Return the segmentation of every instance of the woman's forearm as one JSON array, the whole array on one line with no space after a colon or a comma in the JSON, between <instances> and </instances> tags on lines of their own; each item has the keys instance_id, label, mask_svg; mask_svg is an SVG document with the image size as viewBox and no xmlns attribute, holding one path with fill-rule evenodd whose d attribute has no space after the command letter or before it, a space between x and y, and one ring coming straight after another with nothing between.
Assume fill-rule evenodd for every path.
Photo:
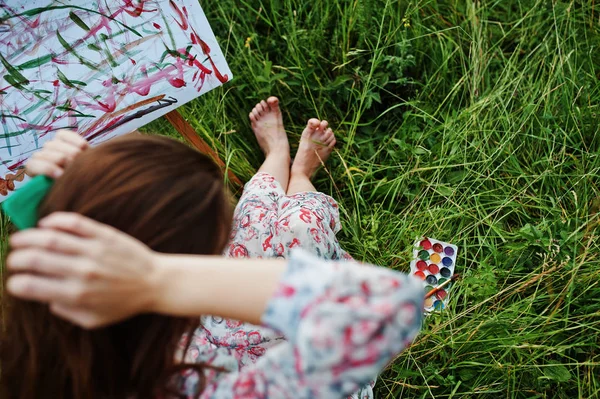
<instances>
[{"instance_id":1,"label":"woman's forearm","mask_svg":"<svg viewBox=\"0 0 600 399\"><path fill-rule=\"evenodd\" d=\"M269 301L276 290L287 263L281 259L233 259L216 256L173 255L159 254L152 251L140 242L111 227L74 213L55 213L39 221L40 228L31 228L15 234L11 237L12 251L6 263L12 273L7 282L7 290L17 297L47 303L55 314L86 328L96 328L120 321L139 313L154 312L193 317L208 314L258 323Z\"/></svg>"},{"instance_id":2,"label":"woman's forearm","mask_svg":"<svg viewBox=\"0 0 600 399\"><path fill-rule=\"evenodd\" d=\"M149 311L182 316L196 316L207 314L258 324L279 283L286 266L286 261L282 259L244 259L224 258L220 256L194 256L157 254L154 271L149 278L152 293Z\"/></svg>"}]
</instances>

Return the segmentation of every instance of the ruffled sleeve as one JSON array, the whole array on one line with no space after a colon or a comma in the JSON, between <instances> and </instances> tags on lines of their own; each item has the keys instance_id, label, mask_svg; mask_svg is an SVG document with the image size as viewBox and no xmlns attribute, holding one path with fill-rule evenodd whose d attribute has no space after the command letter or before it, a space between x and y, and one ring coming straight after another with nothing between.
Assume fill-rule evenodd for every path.
<instances>
[{"instance_id":1,"label":"ruffled sleeve","mask_svg":"<svg viewBox=\"0 0 600 399\"><path fill-rule=\"evenodd\" d=\"M290 258L286 271L262 318L263 324L284 334L288 341L271 349L254 365L235 373L224 374L206 387L200 397L217 399L238 398L340 398L351 393L372 379L403 349L410 344L420 329L423 305L422 285L413 278L389 269L348 262L328 262L298 249Z\"/></svg>"}]
</instances>

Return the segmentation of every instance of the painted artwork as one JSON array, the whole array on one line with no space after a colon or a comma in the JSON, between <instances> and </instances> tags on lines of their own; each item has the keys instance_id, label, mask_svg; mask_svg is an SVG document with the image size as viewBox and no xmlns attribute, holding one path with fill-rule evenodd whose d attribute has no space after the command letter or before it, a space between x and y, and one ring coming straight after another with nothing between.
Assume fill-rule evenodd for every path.
<instances>
[{"instance_id":1,"label":"painted artwork","mask_svg":"<svg viewBox=\"0 0 600 399\"><path fill-rule=\"evenodd\" d=\"M231 79L232 75L204 14L197 0L80 0L76 1L36 0L0 0L0 106L2 127L0 133L0 202L25 181L24 165L28 158L60 129L73 129L94 144L134 130Z\"/></svg>"}]
</instances>

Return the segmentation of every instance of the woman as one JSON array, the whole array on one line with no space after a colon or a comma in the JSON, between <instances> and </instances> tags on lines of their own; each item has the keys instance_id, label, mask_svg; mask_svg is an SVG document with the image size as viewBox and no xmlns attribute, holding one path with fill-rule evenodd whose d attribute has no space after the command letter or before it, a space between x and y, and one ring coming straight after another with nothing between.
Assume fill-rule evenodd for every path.
<instances>
[{"instance_id":1,"label":"woman","mask_svg":"<svg viewBox=\"0 0 600 399\"><path fill-rule=\"evenodd\" d=\"M39 209L41 218L57 211L73 211L110 225L135 237L154 250L164 253L219 254L226 244L230 227L231 213L218 167L205 156L175 141L164 138L131 135L114 140L78 155L55 183ZM4 332L1 337L0 356L0 390L2 398L35 398L48 397L63 398L124 397L134 393L142 399L169 391L169 379L181 369L172 362L183 334L192 333L199 323L194 319L153 314L139 315L116 325L92 331L77 328L55 317L41 304L3 297ZM202 369L192 364L191 369Z\"/></svg>"},{"instance_id":2,"label":"woman","mask_svg":"<svg viewBox=\"0 0 600 399\"><path fill-rule=\"evenodd\" d=\"M214 317L207 318L192 341L191 359L211 366L195 373L188 370L182 383L166 377L148 384L161 368L175 370L169 362L175 353L169 344L154 368L144 369L145 358L153 355L140 349L163 347L156 341L124 345L130 350L125 359L137 358L122 366L120 374L107 373L116 388L98 392L97 367L72 367L66 376L83 374L81 385L96 396L135 395L149 397L144 392L165 393L167 389L190 393L202 391L202 376L209 382L202 397L340 397L351 392L374 375L418 327L420 290L389 271L370 270L348 265L346 270L335 270L336 266L302 255L291 261L282 283L277 283L285 267L283 261L228 261L211 258L170 258L161 256L109 229L99 227L88 220L78 228L89 226L92 237L53 236L54 250L41 258L30 240L48 240L50 231L30 231L13 237L12 244L16 249L7 262L16 271L36 266L53 277L45 291L35 290L35 277L19 289L28 276L14 276L8 286L14 293L49 302L55 313L81 324L92 326L124 318L140 310L187 316L210 314L258 323L268 301L268 311L261 317L264 323L286 334L289 341L273 348L257 361L273 333L234 323L224 324ZM347 257L335 240L337 209L335 202L322 195L296 192L311 190L310 176L331 150L335 140L326 123L310 120L289 175L289 149L276 99L272 98L256 106L250 116L257 138L266 155L266 160L258 175L248 184L236 212L229 254L251 256L286 255L293 246L302 246L329 258ZM194 253L214 253L222 238L219 220L226 211L182 214L192 203L158 200L181 180L165 178L136 185L136 190L145 190L142 196L123 189L124 182L136 181L154 167L134 158L139 156L126 151L124 143L129 138L117 143L111 151L135 160L122 172L115 160L99 165L89 154L103 147L99 147L82 156L88 163L75 162L57 182L76 187L79 175L95 182L89 196L70 200L56 210L76 211L112 225L135 236L155 250ZM57 285L70 266L82 277L81 261L85 264L84 280L100 289L109 270L112 295L93 295L64 281ZM194 235L184 229L191 224L207 225L206 216L216 216L209 225L216 226L216 233L206 239L205 248L194 247ZM82 258L84 248L99 256L103 251L97 248L100 236L114 243L102 260L117 260L118 267L101 266L94 271L94 260ZM59 172L67 157L50 148L31 162L32 168L58 166L54 172ZM113 340L127 342L134 329L121 328L135 317L99 333L110 337L99 341L109 346ZM141 269L143 274L124 284L123 278L134 276L139 270L121 264L126 255L150 262ZM109 319L99 318L88 306L109 302L118 299L118 307L111 307ZM147 148L146 156L162 166L188 157L176 152L171 159L155 159L161 150ZM155 225L142 222L157 217L164 210L180 224L174 232L163 219L157 218ZM409 316L411 324L392 332L384 326ZM65 215L56 215L41 222L66 226ZM230 356L221 356L219 350L224 348L235 354L235 364L226 364ZM47 288L53 286L63 300L49 300ZM210 205L217 192L205 186L199 190L215 194L204 196ZM111 204L117 198L130 205L126 210ZM85 307L69 305L66 297L87 303ZM100 198L103 192L114 193L109 204ZM303 318L292 317L289 308L302 310ZM66 346L71 358L79 359L81 353ZM170 236L172 240L169 247L156 247ZM185 192L175 190L173 198L187 198ZM155 325L152 318L144 328L134 327L137 332ZM88 347L92 353L99 348L94 340ZM302 266L303 272L292 272L294 264ZM303 295L291 293L294 287L301 287ZM65 353L62 348L53 355L55 360ZM140 147L146 138L133 138ZM73 156L79 144L73 139ZM52 272L51 262L61 266ZM222 334L215 344L215 331ZM165 318L155 314L142 317ZM55 335L65 338L64 330ZM68 391L68 384L63 384L63 392ZM255 361L257 365L240 368ZM347 281L335 281L343 275ZM401 281L406 290L398 290ZM203 280L211 276L210 285ZM131 219L122 217L128 211ZM122 335L111 333L116 328ZM197 265L203 265L199 275Z\"/></svg>"}]
</instances>

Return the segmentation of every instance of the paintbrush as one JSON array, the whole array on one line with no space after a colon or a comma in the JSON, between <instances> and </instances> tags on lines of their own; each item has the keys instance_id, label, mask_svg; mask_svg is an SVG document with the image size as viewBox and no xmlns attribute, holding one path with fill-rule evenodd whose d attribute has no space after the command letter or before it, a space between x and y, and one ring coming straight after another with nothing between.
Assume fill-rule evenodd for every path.
<instances>
[{"instance_id":1,"label":"paintbrush","mask_svg":"<svg viewBox=\"0 0 600 399\"><path fill-rule=\"evenodd\" d=\"M431 290L425 295L425 299L427 299L434 295L440 290L451 283L452 282L459 278L459 274L454 274L450 279L444 282L437 287Z\"/></svg>"}]
</instances>

